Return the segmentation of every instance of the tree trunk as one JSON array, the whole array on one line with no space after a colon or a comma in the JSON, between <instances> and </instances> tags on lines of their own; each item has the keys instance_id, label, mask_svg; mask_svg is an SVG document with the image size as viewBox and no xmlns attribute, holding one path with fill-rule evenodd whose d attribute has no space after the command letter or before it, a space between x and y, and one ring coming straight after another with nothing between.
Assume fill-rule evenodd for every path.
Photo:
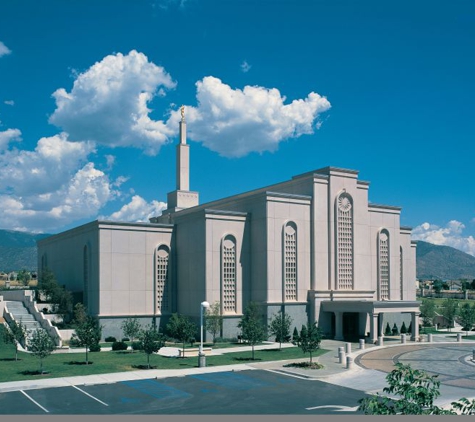
<instances>
[{"instance_id":1,"label":"tree trunk","mask_svg":"<svg viewBox=\"0 0 475 422\"><path fill-rule=\"evenodd\" d=\"M150 354L147 354L147 365L148 369L150 369L150 365L149 361L150 357Z\"/></svg>"},{"instance_id":2,"label":"tree trunk","mask_svg":"<svg viewBox=\"0 0 475 422\"><path fill-rule=\"evenodd\" d=\"M254 360L254 344L252 344L252 360Z\"/></svg>"},{"instance_id":3,"label":"tree trunk","mask_svg":"<svg viewBox=\"0 0 475 422\"><path fill-rule=\"evenodd\" d=\"M310 350L309 354L310 352L310 365L312 365L312 353Z\"/></svg>"},{"instance_id":4,"label":"tree trunk","mask_svg":"<svg viewBox=\"0 0 475 422\"><path fill-rule=\"evenodd\" d=\"M86 346L86 365L88 365L88 346Z\"/></svg>"},{"instance_id":5,"label":"tree trunk","mask_svg":"<svg viewBox=\"0 0 475 422\"><path fill-rule=\"evenodd\" d=\"M19 360L18 359L18 346L16 343L15 352L15 361Z\"/></svg>"}]
</instances>

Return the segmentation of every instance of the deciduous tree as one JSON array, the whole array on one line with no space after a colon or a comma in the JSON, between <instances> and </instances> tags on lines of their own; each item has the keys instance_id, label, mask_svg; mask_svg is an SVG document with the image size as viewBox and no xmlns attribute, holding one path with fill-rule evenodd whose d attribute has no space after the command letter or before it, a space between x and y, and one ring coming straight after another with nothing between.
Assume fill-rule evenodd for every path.
<instances>
[{"instance_id":1,"label":"deciduous tree","mask_svg":"<svg viewBox=\"0 0 475 422\"><path fill-rule=\"evenodd\" d=\"M18 360L18 348L19 344L24 344L27 336L27 330L25 325L21 321L14 321L7 327L5 327L4 334L4 339L5 343L10 343L15 345L15 360Z\"/></svg>"},{"instance_id":2,"label":"deciduous tree","mask_svg":"<svg viewBox=\"0 0 475 422\"><path fill-rule=\"evenodd\" d=\"M242 336L244 340L248 342L252 347L252 361L255 357L255 345L265 339L265 327L262 321L259 305L255 302L250 302L246 308L242 317L238 325L242 332Z\"/></svg>"},{"instance_id":3,"label":"deciduous tree","mask_svg":"<svg viewBox=\"0 0 475 422\"><path fill-rule=\"evenodd\" d=\"M147 368L150 369L150 355L157 352L164 346L165 342L162 334L158 332L155 326L151 325L148 325L144 328L139 330L138 334L138 338L140 343L140 348L147 356Z\"/></svg>"},{"instance_id":4,"label":"deciduous tree","mask_svg":"<svg viewBox=\"0 0 475 422\"><path fill-rule=\"evenodd\" d=\"M319 328L316 321L313 324L303 325L299 335L299 340L294 343L301 348L304 353L309 353L310 357L310 365L312 365L312 359L313 353L319 349L322 338L321 330Z\"/></svg>"},{"instance_id":5,"label":"deciduous tree","mask_svg":"<svg viewBox=\"0 0 475 422\"><path fill-rule=\"evenodd\" d=\"M33 332L31 336L28 340L28 350L36 357L40 359L40 373L43 374L43 359L49 356L56 349L56 345L54 341L50 336L44 328L38 328Z\"/></svg>"},{"instance_id":6,"label":"deciduous tree","mask_svg":"<svg viewBox=\"0 0 475 422\"><path fill-rule=\"evenodd\" d=\"M282 346L282 342L289 342L291 337L290 333L290 329L292 322L292 318L287 314L281 311L276 314L274 314L270 321L268 328L269 334L275 336L275 341L279 343L279 350Z\"/></svg>"},{"instance_id":7,"label":"deciduous tree","mask_svg":"<svg viewBox=\"0 0 475 422\"><path fill-rule=\"evenodd\" d=\"M123 321L121 325L124 337L128 338L132 341L137 338L139 333L142 328L142 327L138 319L134 317L135 318L128 318Z\"/></svg>"},{"instance_id":8,"label":"deciduous tree","mask_svg":"<svg viewBox=\"0 0 475 422\"><path fill-rule=\"evenodd\" d=\"M194 340L197 329L196 324L195 324L185 316L177 313L173 313L166 327L167 331L169 335L177 340L182 343L182 347L183 353L182 352L183 359L185 356L184 351L186 342Z\"/></svg>"},{"instance_id":9,"label":"deciduous tree","mask_svg":"<svg viewBox=\"0 0 475 422\"><path fill-rule=\"evenodd\" d=\"M221 332L223 320L223 316L221 314L221 309L220 302L216 301L215 303L211 305L206 314L205 323L207 331L212 334L213 338L213 343L214 345L217 335Z\"/></svg>"}]
</instances>

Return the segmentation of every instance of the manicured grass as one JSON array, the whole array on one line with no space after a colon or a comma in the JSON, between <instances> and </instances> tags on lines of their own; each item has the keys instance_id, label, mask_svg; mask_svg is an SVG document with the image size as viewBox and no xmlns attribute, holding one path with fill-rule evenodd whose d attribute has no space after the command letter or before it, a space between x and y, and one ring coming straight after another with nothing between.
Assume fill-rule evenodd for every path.
<instances>
[{"instance_id":1,"label":"manicured grass","mask_svg":"<svg viewBox=\"0 0 475 422\"><path fill-rule=\"evenodd\" d=\"M106 373L122 372L140 370L147 364L147 355L141 352L121 351L116 352L108 351L89 353L89 361L93 363L85 366L85 352L79 353L54 353L43 360L43 369L49 373L41 375L31 375L40 368L40 361L29 353L19 352L19 361L15 361L15 349L13 345L4 343L3 338L4 327L0 325L0 382L24 380L88 375ZM281 349L261 350L255 350L255 361L251 360L251 351L246 351L206 357L207 366L216 366L268 361L309 358L309 354L304 354L298 347ZM170 358L154 354L150 356L150 365L156 369L182 369L198 367L198 357L182 358ZM320 350L313 356L316 357L327 352L327 350Z\"/></svg>"}]
</instances>

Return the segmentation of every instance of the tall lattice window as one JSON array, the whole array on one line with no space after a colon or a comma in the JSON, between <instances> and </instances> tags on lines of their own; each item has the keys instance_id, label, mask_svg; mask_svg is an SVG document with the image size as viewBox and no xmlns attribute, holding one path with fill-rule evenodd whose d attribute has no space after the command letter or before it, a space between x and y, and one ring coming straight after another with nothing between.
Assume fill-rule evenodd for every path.
<instances>
[{"instance_id":1,"label":"tall lattice window","mask_svg":"<svg viewBox=\"0 0 475 422\"><path fill-rule=\"evenodd\" d=\"M88 248L86 244L83 249L83 302L86 307L87 307L88 303L89 283L89 257Z\"/></svg>"},{"instance_id":2,"label":"tall lattice window","mask_svg":"<svg viewBox=\"0 0 475 422\"><path fill-rule=\"evenodd\" d=\"M403 263L403 250L401 246L400 249L400 299L403 300L403 278L404 280L403 273L403 268L404 270Z\"/></svg>"},{"instance_id":3,"label":"tall lattice window","mask_svg":"<svg viewBox=\"0 0 475 422\"><path fill-rule=\"evenodd\" d=\"M236 283L236 242L233 236L227 236L223 239L222 246L222 284L221 288L222 300L222 306L223 312L227 313L236 312L236 292L237 288Z\"/></svg>"},{"instance_id":4,"label":"tall lattice window","mask_svg":"<svg viewBox=\"0 0 475 422\"><path fill-rule=\"evenodd\" d=\"M353 204L351 196L345 192L343 192L337 197L336 208L336 233L337 277L337 289L350 290L354 288L353 281L353 222Z\"/></svg>"},{"instance_id":5,"label":"tall lattice window","mask_svg":"<svg viewBox=\"0 0 475 422\"><path fill-rule=\"evenodd\" d=\"M169 258L170 252L167 246L161 245L156 252L156 307L158 312L164 312L170 310L170 296L169 292L170 288L169 284Z\"/></svg>"},{"instance_id":6,"label":"tall lattice window","mask_svg":"<svg viewBox=\"0 0 475 422\"><path fill-rule=\"evenodd\" d=\"M294 223L290 222L285 225L284 230L284 301L293 301L297 300L297 229Z\"/></svg>"},{"instance_id":7,"label":"tall lattice window","mask_svg":"<svg viewBox=\"0 0 475 422\"><path fill-rule=\"evenodd\" d=\"M389 285L390 281L389 272L389 235L386 230L382 230L379 234L378 256L379 272L379 300L389 300Z\"/></svg>"}]
</instances>

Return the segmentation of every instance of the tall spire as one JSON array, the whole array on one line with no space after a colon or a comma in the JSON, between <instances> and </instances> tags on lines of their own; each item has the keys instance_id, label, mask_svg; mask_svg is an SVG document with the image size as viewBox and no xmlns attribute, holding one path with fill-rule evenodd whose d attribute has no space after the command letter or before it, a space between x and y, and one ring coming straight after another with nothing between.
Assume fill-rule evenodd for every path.
<instances>
[{"instance_id":1,"label":"tall spire","mask_svg":"<svg viewBox=\"0 0 475 422\"><path fill-rule=\"evenodd\" d=\"M179 141L176 147L176 190L167 194L167 209L163 211L162 216L153 217L149 220L153 223L166 222L172 221L172 213L188 208L199 205L199 192L189 191L190 159L190 146L186 142L186 132L185 107L182 105L180 109L181 113L181 120L179 123Z\"/></svg>"},{"instance_id":2,"label":"tall spire","mask_svg":"<svg viewBox=\"0 0 475 422\"><path fill-rule=\"evenodd\" d=\"M179 124L179 131L180 141L176 149L176 186L177 190L189 191L189 145L186 144L186 131L185 112L185 108L182 104L181 109L181 120Z\"/></svg>"}]
</instances>

